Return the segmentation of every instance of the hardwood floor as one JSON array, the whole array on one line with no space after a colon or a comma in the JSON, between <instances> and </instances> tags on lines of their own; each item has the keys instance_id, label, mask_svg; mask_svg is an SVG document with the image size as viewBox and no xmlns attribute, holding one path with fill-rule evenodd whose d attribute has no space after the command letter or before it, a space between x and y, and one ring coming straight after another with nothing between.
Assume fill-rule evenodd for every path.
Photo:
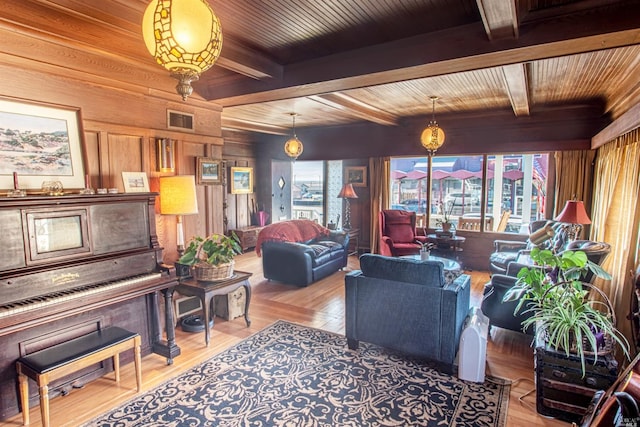
<instances>
[{"instance_id":1,"label":"hardwood floor","mask_svg":"<svg viewBox=\"0 0 640 427\"><path fill-rule=\"evenodd\" d=\"M203 333L187 333L177 330L177 342L183 353L175 359L173 365L168 366L163 358L154 354L143 357L143 392L156 386L262 329L276 320L281 319L342 334L344 333L344 274L359 267L357 256L350 257L347 269L304 288L300 288L266 281L262 275L261 259L256 257L254 251L236 257L236 269L254 272L251 281L253 292L250 309L251 327L247 328L242 317L228 322L217 317L211 335L210 347L205 347ZM507 426L569 426L567 423L539 416L535 410L535 393L530 393L521 403L518 398L533 389L533 354L529 336L495 328L488 346L487 363L487 374L514 380L509 404ZM112 373L66 395L52 399L50 405L52 426L76 426L136 396L136 389L133 363L121 367L121 385L114 384ZM472 277L472 305L479 305L483 286L488 280L488 272L468 272ZM30 410L31 426L41 426L39 406ZM3 422L0 426L22 426L21 414Z\"/></svg>"}]
</instances>

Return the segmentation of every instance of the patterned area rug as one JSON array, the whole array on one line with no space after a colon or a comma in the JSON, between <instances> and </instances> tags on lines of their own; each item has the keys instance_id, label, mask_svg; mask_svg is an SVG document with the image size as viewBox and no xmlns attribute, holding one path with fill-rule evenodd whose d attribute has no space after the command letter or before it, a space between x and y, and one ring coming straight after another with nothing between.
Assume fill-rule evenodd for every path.
<instances>
[{"instance_id":1,"label":"patterned area rug","mask_svg":"<svg viewBox=\"0 0 640 427\"><path fill-rule=\"evenodd\" d=\"M85 425L94 426L325 426L505 426L510 386L505 380L489 378L482 384L467 382L439 372L420 361L390 353L376 346L361 342L359 351L348 350L344 336L283 321L279 321L196 367Z\"/></svg>"}]
</instances>

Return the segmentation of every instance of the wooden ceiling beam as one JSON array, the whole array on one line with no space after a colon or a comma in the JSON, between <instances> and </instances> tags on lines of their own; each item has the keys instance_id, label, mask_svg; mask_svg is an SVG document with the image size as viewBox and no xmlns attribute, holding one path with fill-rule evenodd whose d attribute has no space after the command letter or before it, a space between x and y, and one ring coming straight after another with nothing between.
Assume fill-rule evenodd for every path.
<instances>
[{"instance_id":1,"label":"wooden ceiling beam","mask_svg":"<svg viewBox=\"0 0 640 427\"><path fill-rule=\"evenodd\" d=\"M290 131L289 127L284 127L253 122L251 121L232 118L225 118L223 113L221 121L221 127L225 130L242 130L252 132L256 132L277 135L288 135Z\"/></svg>"},{"instance_id":2,"label":"wooden ceiling beam","mask_svg":"<svg viewBox=\"0 0 640 427\"><path fill-rule=\"evenodd\" d=\"M537 21L521 26L519 38L488 41L482 25L472 24L423 35L285 66L283 80L252 81L247 78L211 87L209 99L225 107L280 100L370 86L519 63L536 60L631 45L640 43L640 31L636 17L640 15L640 4L626 3L615 9L605 9L598 13L571 16L556 20Z\"/></svg>"},{"instance_id":3,"label":"wooden ceiling beam","mask_svg":"<svg viewBox=\"0 0 640 427\"><path fill-rule=\"evenodd\" d=\"M254 79L276 79L281 80L283 73L283 66L274 62L265 56L255 51L240 45L227 37L224 40L224 46L221 55L215 65Z\"/></svg>"},{"instance_id":4,"label":"wooden ceiling beam","mask_svg":"<svg viewBox=\"0 0 640 427\"><path fill-rule=\"evenodd\" d=\"M511 105L516 116L526 116L530 115L530 105L528 79L526 64L510 64L502 67L502 70L507 91Z\"/></svg>"},{"instance_id":5,"label":"wooden ceiling beam","mask_svg":"<svg viewBox=\"0 0 640 427\"><path fill-rule=\"evenodd\" d=\"M397 125L399 121L397 117L372 106L359 101L349 96L338 93L330 93L332 94L314 95L308 98L346 113L350 115L364 120L383 125Z\"/></svg>"},{"instance_id":6,"label":"wooden ceiling beam","mask_svg":"<svg viewBox=\"0 0 640 427\"><path fill-rule=\"evenodd\" d=\"M504 38L518 38L518 21L516 8L516 4L514 0L476 0L477 6L482 18L482 21L489 40L494 40Z\"/></svg>"},{"instance_id":7,"label":"wooden ceiling beam","mask_svg":"<svg viewBox=\"0 0 640 427\"><path fill-rule=\"evenodd\" d=\"M640 103L638 103L597 134L591 139L591 149L596 149L622 135L640 126Z\"/></svg>"}]
</instances>

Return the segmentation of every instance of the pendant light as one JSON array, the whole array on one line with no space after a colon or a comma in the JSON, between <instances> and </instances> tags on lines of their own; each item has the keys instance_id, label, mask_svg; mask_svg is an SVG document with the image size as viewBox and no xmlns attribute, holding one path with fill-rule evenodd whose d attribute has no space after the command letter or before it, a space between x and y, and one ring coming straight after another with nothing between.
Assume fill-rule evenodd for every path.
<instances>
[{"instance_id":1,"label":"pendant light","mask_svg":"<svg viewBox=\"0 0 640 427\"><path fill-rule=\"evenodd\" d=\"M427 150L429 155L431 156L435 155L436 151L442 146L445 140L445 133L438 125L435 119L435 101L440 98L436 96L431 96L432 104L432 119L427 127L423 131L421 135L421 145Z\"/></svg>"},{"instance_id":2,"label":"pendant light","mask_svg":"<svg viewBox=\"0 0 640 427\"><path fill-rule=\"evenodd\" d=\"M290 113L293 119L293 136L285 142L284 149L285 153L291 158L295 161L300 155L303 151L303 145L301 141L297 138L295 130L295 119L298 114L294 113Z\"/></svg>"},{"instance_id":3,"label":"pendant light","mask_svg":"<svg viewBox=\"0 0 640 427\"><path fill-rule=\"evenodd\" d=\"M199 79L200 74L210 68L216 61L220 54L222 46L222 33L219 20L205 0L152 0L147 7L143 16L142 27L142 33L146 47L158 64L170 71L171 77L176 78L179 82L176 89L184 101L194 91L190 83Z\"/></svg>"}]
</instances>

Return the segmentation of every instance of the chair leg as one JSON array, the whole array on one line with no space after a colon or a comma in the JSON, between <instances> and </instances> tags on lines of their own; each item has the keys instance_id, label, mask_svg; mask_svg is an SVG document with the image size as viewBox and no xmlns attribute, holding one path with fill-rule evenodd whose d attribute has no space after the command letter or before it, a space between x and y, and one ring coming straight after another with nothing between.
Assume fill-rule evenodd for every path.
<instances>
[{"instance_id":1,"label":"chair leg","mask_svg":"<svg viewBox=\"0 0 640 427\"><path fill-rule=\"evenodd\" d=\"M23 374L19 373L19 379L20 399L23 422L23 425L28 425L30 422L29 415L30 417L29 410L29 401L28 380L27 376Z\"/></svg>"},{"instance_id":2,"label":"chair leg","mask_svg":"<svg viewBox=\"0 0 640 427\"><path fill-rule=\"evenodd\" d=\"M359 340L352 339L348 338L347 340L348 346L349 349L353 350L357 350L359 346Z\"/></svg>"}]
</instances>

